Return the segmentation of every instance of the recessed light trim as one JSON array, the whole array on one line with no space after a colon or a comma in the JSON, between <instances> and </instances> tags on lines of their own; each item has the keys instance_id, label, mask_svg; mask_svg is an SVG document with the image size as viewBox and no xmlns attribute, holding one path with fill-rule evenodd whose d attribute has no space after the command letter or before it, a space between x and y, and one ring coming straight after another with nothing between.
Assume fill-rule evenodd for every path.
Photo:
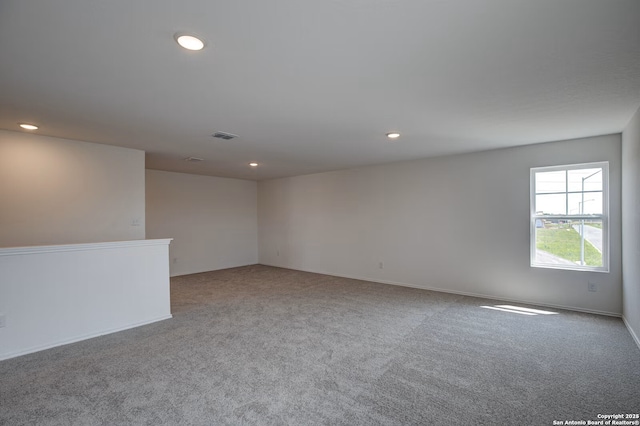
<instances>
[{"instance_id":1,"label":"recessed light trim","mask_svg":"<svg viewBox=\"0 0 640 426\"><path fill-rule=\"evenodd\" d=\"M385 135L390 139L396 139L400 137L400 133L398 132L390 132Z\"/></svg>"},{"instance_id":2,"label":"recessed light trim","mask_svg":"<svg viewBox=\"0 0 640 426\"><path fill-rule=\"evenodd\" d=\"M185 49L193 51L198 51L204 49L205 45L206 45L204 40L196 35L183 33L175 33L174 38L179 45Z\"/></svg>"},{"instance_id":3,"label":"recessed light trim","mask_svg":"<svg viewBox=\"0 0 640 426\"><path fill-rule=\"evenodd\" d=\"M252 167L257 167L258 165L258 163L254 162L252 162L248 164Z\"/></svg>"},{"instance_id":4,"label":"recessed light trim","mask_svg":"<svg viewBox=\"0 0 640 426\"><path fill-rule=\"evenodd\" d=\"M26 130L37 130L39 127L33 124L27 123L18 123L20 127Z\"/></svg>"}]
</instances>

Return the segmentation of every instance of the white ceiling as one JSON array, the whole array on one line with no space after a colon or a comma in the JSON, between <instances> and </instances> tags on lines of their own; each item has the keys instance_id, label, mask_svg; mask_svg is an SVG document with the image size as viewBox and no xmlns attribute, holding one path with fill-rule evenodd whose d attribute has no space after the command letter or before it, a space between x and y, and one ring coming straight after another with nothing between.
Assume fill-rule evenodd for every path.
<instances>
[{"instance_id":1,"label":"white ceiling","mask_svg":"<svg viewBox=\"0 0 640 426\"><path fill-rule=\"evenodd\" d=\"M417 158L620 132L640 104L640 0L599 0L144 0L1 0L0 5L0 128L18 131L17 122L34 122L40 126L39 134L146 150L148 168L259 180ZM207 39L208 47L199 53L179 49L172 36L179 31L196 33ZM217 130L240 135L230 142L210 137ZM403 134L395 143L387 140L384 133L396 129ZM193 155L207 161L189 164L182 159ZM257 170L247 166L250 160L261 163Z\"/></svg>"}]
</instances>

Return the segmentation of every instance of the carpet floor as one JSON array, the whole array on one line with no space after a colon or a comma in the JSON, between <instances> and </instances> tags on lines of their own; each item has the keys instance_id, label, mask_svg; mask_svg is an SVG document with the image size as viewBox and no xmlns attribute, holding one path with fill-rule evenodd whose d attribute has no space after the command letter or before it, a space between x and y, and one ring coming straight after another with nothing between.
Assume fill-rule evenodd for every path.
<instances>
[{"instance_id":1,"label":"carpet floor","mask_svg":"<svg viewBox=\"0 0 640 426\"><path fill-rule=\"evenodd\" d=\"M171 282L173 319L0 362L0 424L5 425L237 425L493 425L497 424L552 425L554 420L597 420L597 414L638 413L640 409L640 352L620 319L544 308L555 315L527 315L481 307L508 303L255 265L173 278Z\"/></svg>"}]
</instances>

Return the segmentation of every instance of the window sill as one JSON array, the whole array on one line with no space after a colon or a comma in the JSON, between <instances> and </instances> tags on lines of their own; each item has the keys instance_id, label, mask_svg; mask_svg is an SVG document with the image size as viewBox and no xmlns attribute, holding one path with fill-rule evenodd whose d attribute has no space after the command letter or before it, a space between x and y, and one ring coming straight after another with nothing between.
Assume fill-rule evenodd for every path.
<instances>
[{"instance_id":1,"label":"window sill","mask_svg":"<svg viewBox=\"0 0 640 426\"><path fill-rule=\"evenodd\" d=\"M532 263L529 265L533 268L550 269L572 271L587 272L610 273L609 269L605 267L595 267L575 265L576 266L566 265L545 264L541 263Z\"/></svg>"}]
</instances>

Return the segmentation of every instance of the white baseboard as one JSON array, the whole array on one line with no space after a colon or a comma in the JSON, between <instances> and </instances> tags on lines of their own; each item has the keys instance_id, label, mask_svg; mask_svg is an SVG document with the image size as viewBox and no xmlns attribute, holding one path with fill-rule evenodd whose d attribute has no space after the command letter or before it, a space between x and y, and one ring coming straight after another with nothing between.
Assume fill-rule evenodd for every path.
<instances>
[{"instance_id":1,"label":"white baseboard","mask_svg":"<svg viewBox=\"0 0 640 426\"><path fill-rule=\"evenodd\" d=\"M346 275L331 273L323 271L309 270L294 268L274 264L262 263L262 265L313 273L351 279L413 288L439 292L486 299L497 300L515 303L519 303L543 307L553 308L608 316L615 317L621 317L620 313L587 309L583 308L563 305L551 304L521 299L507 298L499 296L487 294L475 293L439 288L385 280L375 279L367 277L350 276Z\"/></svg>"},{"instance_id":2,"label":"white baseboard","mask_svg":"<svg viewBox=\"0 0 640 426\"><path fill-rule=\"evenodd\" d=\"M84 335L45 345L32 347L27 349L16 352L4 354L0 354L0 361L48 349L81 341L129 329L172 318L171 314L165 316L149 320L112 329L110 329Z\"/></svg>"},{"instance_id":3,"label":"white baseboard","mask_svg":"<svg viewBox=\"0 0 640 426\"><path fill-rule=\"evenodd\" d=\"M640 339L632 328L628 321L627 320L623 314L622 319L623 321L628 330L639 349L640 349Z\"/></svg>"}]
</instances>

